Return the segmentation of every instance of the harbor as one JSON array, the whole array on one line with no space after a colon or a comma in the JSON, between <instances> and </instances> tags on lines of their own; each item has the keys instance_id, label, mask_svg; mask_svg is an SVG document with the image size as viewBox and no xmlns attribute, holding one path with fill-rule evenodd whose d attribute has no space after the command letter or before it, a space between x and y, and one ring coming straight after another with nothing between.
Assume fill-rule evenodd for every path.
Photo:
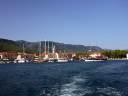
<instances>
[{"instance_id":1,"label":"harbor","mask_svg":"<svg viewBox=\"0 0 128 96\"><path fill-rule=\"evenodd\" d=\"M128 96L128 46L127 42L128 36L128 0L0 0L0 96Z\"/></svg>"}]
</instances>

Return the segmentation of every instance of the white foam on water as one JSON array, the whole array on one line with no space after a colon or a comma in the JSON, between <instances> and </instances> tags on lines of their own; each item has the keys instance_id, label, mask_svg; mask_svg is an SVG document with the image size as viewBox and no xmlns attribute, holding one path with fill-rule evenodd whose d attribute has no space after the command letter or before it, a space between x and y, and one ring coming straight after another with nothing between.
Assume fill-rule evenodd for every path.
<instances>
[{"instance_id":1,"label":"white foam on water","mask_svg":"<svg viewBox=\"0 0 128 96\"><path fill-rule=\"evenodd\" d=\"M97 88L98 90L98 92L103 93L110 96L122 96L122 92L120 92L116 89L111 87L107 87L105 88Z\"/></svg>"},{"instance_id":2,"label":"white foam on water","mask_svg":"<svg viewBox=\"0 0 128 96\"><path fill-rule=\"evenodd\" d=\"M84 79L79 76L74 76L71 83L67 84L64 84L62 87L61 91L61 95L59 96L83 96L87 91L87 93L91 91L87 90L86 90L81 87L80 88L80 84L85 82L85 79Z\"/></svg>"},{"instance_id":3,"label":"white foam on water","mask_svg":"<svg viewBox=\"0 0 128 96\"><path fill-rule=\"evenodd\" d=\"M46 93L46 90L45 89L41 91L39 95L36 96L59 96L59 92L58 87L60 85L56 84L51 88L51 92L50 93Z\"/></svg>"}]
</instances>

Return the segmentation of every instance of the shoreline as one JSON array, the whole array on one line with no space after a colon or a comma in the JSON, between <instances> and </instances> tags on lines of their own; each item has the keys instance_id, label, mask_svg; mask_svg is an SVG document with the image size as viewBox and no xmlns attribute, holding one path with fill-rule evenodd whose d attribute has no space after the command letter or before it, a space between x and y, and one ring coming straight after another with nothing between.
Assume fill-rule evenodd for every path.
<instances>
[{"instance_id":1,"label":"shoreline","mask_svg":"<svg viewBox=\"0 0 128 96\"><path fill-rule=\"evenodd\" d=\"M128 60L127 58L121 58L123 59L119 58L115 58L111 59L113 58L109 58L106 60Z\"/></svg>"}]
</instances>

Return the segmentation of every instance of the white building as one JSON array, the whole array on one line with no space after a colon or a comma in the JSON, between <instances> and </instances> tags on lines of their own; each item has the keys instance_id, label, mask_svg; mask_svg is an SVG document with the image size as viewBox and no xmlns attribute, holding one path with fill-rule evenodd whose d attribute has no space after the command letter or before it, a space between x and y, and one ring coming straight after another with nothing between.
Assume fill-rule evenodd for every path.
<instances>
[{"instance_id":1,"label":"white building","mask_svg":"<svg viewBox=\"0 0 128 96\"><path fill-rule=\"evenodd\" d=\"M128 59L128 52L126 55L127 61Z\"/></svg>"},{"instance_id":2,"label":"white building","mask_svg":"<svg viewBox=\"0 0 128 96\"><path fill-rule=\"evenodd\" d=\"M93 58L100 57L102 56L102 54L98 52L94 52L96 53L93 53L89 56Z\"/></svg>"}]
</instances>

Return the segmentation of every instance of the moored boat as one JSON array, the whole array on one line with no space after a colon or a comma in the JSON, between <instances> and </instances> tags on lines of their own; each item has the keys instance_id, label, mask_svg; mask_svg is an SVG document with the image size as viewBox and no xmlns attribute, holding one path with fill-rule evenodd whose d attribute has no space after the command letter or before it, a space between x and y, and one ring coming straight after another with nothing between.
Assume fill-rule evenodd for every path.
<instances>
[{"instance_id":1,"label":"moored boat","mask_svg":"<svg viewBox=\"0 0 128 96\"><path fill-rule=\"evenodd\" d=\"M48 62L57 62L57 59L56 59L52 58L54 59L49 59Z\"/></svg>"},{"instance_id":2,"label":"moored boat","mask_svg":"<svg viewBox=\"0 0 128 96\"><path fill-rule=\"evenodd\" d=\"M92 62L95 61L106 61L107 59L105 56L98 52L94 52L96 53L91 53L93 54L89 55L89 57L84 60L88 62L90 61Z\"/></svg>"},{"instance_id":3,"label":"moored boat","mask_svg":"<svg viewBox=\"0 0 128 96\"><path fill-rule=\"evenodd\" d=\"M85 59L86 62L90 62L97 61L97 62L102 61L106 61L106 59L95 59L91 58L93 59Z\"/></svg>"},{"instance_id":4,"label":"moored boat","mask_svg":"<svg viewBox=\"0 0 128 96\"><path fill-rule=\"evenodd\" d=\"M68 59L64 58L60 58L56 61L59 62L68 62Z\"/></svg>"}]
</instances>

